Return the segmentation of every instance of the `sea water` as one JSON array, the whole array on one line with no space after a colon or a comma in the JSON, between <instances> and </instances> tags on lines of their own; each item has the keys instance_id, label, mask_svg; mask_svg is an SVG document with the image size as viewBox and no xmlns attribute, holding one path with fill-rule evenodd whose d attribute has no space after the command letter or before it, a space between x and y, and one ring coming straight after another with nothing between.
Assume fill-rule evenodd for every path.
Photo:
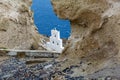
<instances>
[{"instance_id":1,"label":"sea water","mask_svg":"<svg viewBox=\"0 0 120 80\"><path fill-rule=\"evenodd\" d=\"M33 0L33 3L31 8L34 12L34 22L38 29L39 33L44 35L49 36L51 35L51 31L50 33L51 29L57 28L56 29L60 31L61 35L61 38L68 38L70 35L71 30L70 27L70 22L67 20L62 20L58 18L55 14L53 10L53 8L51 4L50 0Z\"/></svg>"}]
</instances>

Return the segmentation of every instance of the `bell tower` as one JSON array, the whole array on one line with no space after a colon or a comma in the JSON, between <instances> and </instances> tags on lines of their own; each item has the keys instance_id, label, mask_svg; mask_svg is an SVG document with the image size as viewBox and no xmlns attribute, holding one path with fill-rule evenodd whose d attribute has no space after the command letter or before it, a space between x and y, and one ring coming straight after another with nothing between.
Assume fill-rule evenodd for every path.
<instances>
[{"instance_id":1,"label":"bell tower","mask_svg":"<svg viewBox=\"0 0 120 80\"><path fill-rule=\"evenodd\" d=\"M47 43L47 45L50 49L58 52L62 52L63 48L64 49L62 41L62 39L60 39L60 32L58 30L54 29L52 30L51 31L50 42Z\"/></svg>"}]
</instances>

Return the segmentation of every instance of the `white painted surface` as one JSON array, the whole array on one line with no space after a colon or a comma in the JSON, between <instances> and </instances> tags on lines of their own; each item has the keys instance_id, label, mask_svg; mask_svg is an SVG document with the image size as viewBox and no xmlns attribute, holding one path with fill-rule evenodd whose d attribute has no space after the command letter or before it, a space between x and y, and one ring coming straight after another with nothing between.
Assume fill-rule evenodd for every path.
<instances>
[{"instance_id":1,"label":"white painted surface","mask_svg":"<svg viewBox=\"0 0 120 80\"><path fill-rule=\"evenodd\" d=\"M51 30L50 42L47 42L47 46L46 44L48 50L57 51L55 52L60 52L61 53L64 48L63 46L62 39L60 39L60 32L55 29L53 30Z\"/></svg>"}]
</instances>

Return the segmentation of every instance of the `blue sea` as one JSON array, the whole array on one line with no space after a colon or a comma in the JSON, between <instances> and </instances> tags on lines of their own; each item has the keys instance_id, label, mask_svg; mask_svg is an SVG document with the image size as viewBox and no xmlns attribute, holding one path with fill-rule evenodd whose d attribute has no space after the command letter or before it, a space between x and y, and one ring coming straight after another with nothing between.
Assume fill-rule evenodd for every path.
<instances>
[{"instance_id":1,"label":"blue sea","mask_svg":"<svg viewBox=\"0 0 120 80\"><path fill-rule=\"evenodd\" d=\"M33 3L31 8L34 12L34 22L38 29L40 34L47 35L45 36L50 36L51 34L50 35L51 31L50 33L51 29L57 28L56 29L60 31L61 35L61 38L68 38L70 35L71 30L70 27L70 22L67 20L62 20L58 18L55 14L53 10L53 8L51 4L50 0L33 0Z\"/></svg>"}]
</instances>

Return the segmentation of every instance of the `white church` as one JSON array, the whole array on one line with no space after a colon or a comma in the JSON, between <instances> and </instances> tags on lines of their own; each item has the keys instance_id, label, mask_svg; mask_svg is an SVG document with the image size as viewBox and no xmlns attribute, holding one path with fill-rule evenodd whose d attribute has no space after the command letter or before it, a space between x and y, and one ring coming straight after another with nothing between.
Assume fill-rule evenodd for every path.
<instances>
[{"instance_id":1,"label":"white church","mask_svg":"<svg viewBox=\"0 0 120 80\"><path fill-rule=\"evenodd\" d=\"M46 47L47 45L48 50L59 52L61 53L64 48L63 46L62 39L60 39L60 32L55 29L54 29L52 30L51 31L50 42L47 42Z\"/></svg>"}]
</instances>

